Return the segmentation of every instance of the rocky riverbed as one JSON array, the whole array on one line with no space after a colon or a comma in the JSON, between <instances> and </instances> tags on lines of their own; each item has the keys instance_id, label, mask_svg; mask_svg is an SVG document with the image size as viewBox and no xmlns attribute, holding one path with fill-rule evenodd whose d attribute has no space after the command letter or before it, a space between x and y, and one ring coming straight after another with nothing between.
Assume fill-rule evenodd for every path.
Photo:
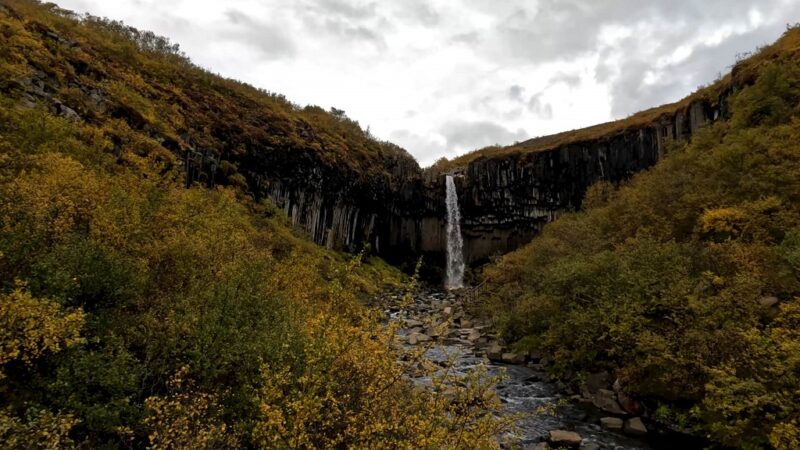
<instances>
[{"instance_id":1,"label":"rocky riverbed","mask_svg":"<svg viewBox=\"0 0 800 450\"><path fill-rule=\"evenodd\" d=\"M465 375L478 368L485 368L488 377L504 374L504 378L496 385L495 391L501 403L501 414L520 414L515 431L505 436L500 436L501 442L514 442L523 449L540 449L564 447L585 449L663 449L680 447L685 450L696 447L677 435L662 432L638 415L640 406L620 392L605 373L590 376L581 394L570 392L567 386L549 381L545 373L545 365L549 362L542 355L514 353L495 334L487 320L472 314L467 305L468 295L423 289L418 291L410 302L403 302L400 294L390 295L382 300L389 319L398 325L397 341L409 350L424 349L425 363L447 368L452 374ZM412 375L420 385L430 385L430 376L421 373Z\"/></svg>"}]
</instances>

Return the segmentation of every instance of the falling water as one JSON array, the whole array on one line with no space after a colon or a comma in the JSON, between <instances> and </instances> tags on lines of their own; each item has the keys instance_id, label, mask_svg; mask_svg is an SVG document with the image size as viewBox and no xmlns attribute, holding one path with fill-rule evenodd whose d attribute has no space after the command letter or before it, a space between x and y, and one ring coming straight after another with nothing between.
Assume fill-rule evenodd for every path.
<instances>
[{"instance_id":1,"label":"falling water","mask_svg":"<svg viewBox=\"0 0 800 450\"><path fill-rule=\"evenodd\" d=\"M464 264L463 253L463 243L460 228L460 215L455 184L453 177L448 175L446 178L446 192L447 224L446 228L447 236L447 240L446 289L457 289L463 287Z\"/></svg>"}]
</instances>

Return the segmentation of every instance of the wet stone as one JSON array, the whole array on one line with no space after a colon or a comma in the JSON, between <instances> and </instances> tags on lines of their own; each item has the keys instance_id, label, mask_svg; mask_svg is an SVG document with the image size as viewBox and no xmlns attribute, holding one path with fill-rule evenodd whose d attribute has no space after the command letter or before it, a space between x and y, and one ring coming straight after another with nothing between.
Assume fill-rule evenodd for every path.
<instances>
[{"instance_id":1,"label":"wet stone","mask_svg":"<svg viewBox=\"0 0 800 450\"><path fill-rule=\"evenodd\" d=\"M549 432L548 440L551 444L559 446L563 446L575 448L579 447L582 441L582 437L577 433L572 431L558 430L554 430Z\"/></svg>"},{"instance_id":2,"label":"wet stone","mask_svg":"<svg viewBox=\"0 0 800 450\"><path fill-rule=\"evenodd\" d=\"M600 419L600 423L602 427L607 429L614 430L623 430L623 421L621 418L613 417L604 417Z\"/></svg>"},{"instance_id":3,"label":"wet stone","mask_svg":"<svg viewBox=\"0 0 800 450\"><path fill-rule=\"evenodd\" d=\"M648 431L640 417L635 417L625 421L624 430L626 434L635 435L645 435Z\"/></svg>"}]
</instances>

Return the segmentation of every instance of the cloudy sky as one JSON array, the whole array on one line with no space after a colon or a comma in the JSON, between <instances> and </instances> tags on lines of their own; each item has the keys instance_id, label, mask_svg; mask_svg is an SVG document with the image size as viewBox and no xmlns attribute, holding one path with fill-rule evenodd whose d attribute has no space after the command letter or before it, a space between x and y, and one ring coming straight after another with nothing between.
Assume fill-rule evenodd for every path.
<instances>
[{"instance_id":1,"label":"cloudy sky","mask_svg":"<svg viewBox=\"0 0 800 450\"><path fill-rule=\"evenodd\" d=\"M423 165L487 145L504 144L624 117L643 108L677 100L728 70L737 55L777 39L788 24L800 21L800 0L223 0L55 0L64 8L112 18L168 37L179 44L194 62L210 70L284 95L293 102L340 108L378 137L406 147Z\"/></svg>"}]
</instances>

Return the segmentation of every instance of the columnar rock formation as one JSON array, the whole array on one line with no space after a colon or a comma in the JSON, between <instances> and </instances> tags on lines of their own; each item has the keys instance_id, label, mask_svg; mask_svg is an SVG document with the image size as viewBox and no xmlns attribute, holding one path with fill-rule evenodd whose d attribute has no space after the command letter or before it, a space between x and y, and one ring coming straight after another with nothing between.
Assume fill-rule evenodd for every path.
<instances>
[{"instance_id":1,"label":"columnar rock formation","mask_svg":"<svg viewBox=\"0 0 800 450\"><path fill-rule=\"evenodd\" d=\"M672 141L687 139L700 128L726 114L724 97L713 104L700 100L648 123L594 139L580 140L540 151L480 156L464 166L442 170L433 168L423 171L408 161L395 161L391 178L368 183L345 179L334 168L324 171L308 161L289 165L283 160L278 172L268 170L278 161L258 164L253 161L245 165L259 192L271 199L288 214L293 223L305 229L318 244L354 251L366 242L379 254L395 262L414 255L425 254L431 264L444 266L446 245L445 176L455 174L461 212L465 260L469 263L480 262L495 254L508 252L530 241L543 225L565 211L577 209L588 187L602 179L616 184L655 164ZM387 180L395 180L394 186L381 185Z\"/></svg>"},{"instance_id":2,"label":"columnar rock formation","mask_svg":"<svg viewBox=\"0 0 800 450\"><path fill-rule=\"evenodd\" d=\"M573 142L542 151L480 156L464 166L440 171L435 168L426 170L411 197L419 207L409 209L389 230L391 244L410 247L416 253L434 255L433 260L442 263L445 246L445 174L455 174L460 200L465 259L473 264L493 255L510 251L530 241L543 225L563 212L578 208L588 187L599 180L617 183L657 163L671 141L687 139L702 126L725 115L724 97L713 105L709 102L699 100L676 112L665 115L649 123L595 139Z\"/></svg>"},{"instance_id":3,"label":"columnar rock formation","mask_svg":"<svg viewBox=\"0 0 800 450\"><path fill-rule=\"evenodd\" d=\"M207 74L176 53L150 54L135 41L129 42L132 55L138 50L148 58L181 68L168 76L120 57L73 29L58 29L35 20L27 20L7 7L0 13L13 19L31 38L19 42L19 64L0 85L0 92L23 107L47 109L69 121L92 123L104 130L109 152L126 164L126 151L158 161L166 171L176 167L184 171L187 185L234 185L260 199L269 198L300 228L322 246L356 252L366 247L396 263L422 254L429 255L428 262L443 267L446 242L445 175L455 173L461 214L465 261L475 263L497 253L505 253L529 241L547 223L563 212L577 208L588 187L599 180L618 182L652 165L663 155L668 141L686 139L706 123L726 116L725 95L709 101L709 89L682 102L633 117L637 119L533 140L508 149L477 154L460 165L422 170L408 153L396 146L376 140L340 112L327 112L315 107L300 108L277 96ZM714 92L724 92L751 81L740 63L730 77L714 85ZM115 34L116 26L93 18L91 25Z\"/></svg>"}]
</instances>

